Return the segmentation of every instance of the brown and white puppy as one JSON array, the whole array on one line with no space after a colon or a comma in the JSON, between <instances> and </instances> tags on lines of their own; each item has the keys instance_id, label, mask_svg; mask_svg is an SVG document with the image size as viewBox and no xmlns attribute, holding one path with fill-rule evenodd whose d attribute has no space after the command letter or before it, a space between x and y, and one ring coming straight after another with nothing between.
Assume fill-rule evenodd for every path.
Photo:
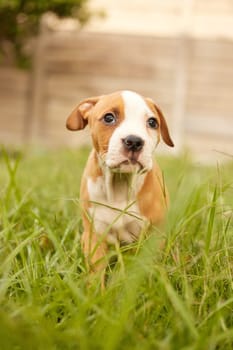
<instances>
[{"instance_id":1,"label":"brown and white puppy","mask_svg":"<svg viewBox=\"0 0 233 350\"><path fill-rule=\"evenodd\" d=\"M86 165L82 179L80 198L83 211L83 219L84 231L82 237L82 243L85 255L92 269L102 269L106 264L106 254L109 243L130 243L138 239L144 228L150 224L158 224L163 221L167 206L167 194L159 168L153 159L155 149L160 140L160 136L167 145L173 147L173 145L164 116L160 110L152 100L131 91L122 91L106 95L86 99L80 102L67 119L67 128L74 131L82 129L88 124L90 128L93 143L93 147Z\"/></svg>"}]
</instances>

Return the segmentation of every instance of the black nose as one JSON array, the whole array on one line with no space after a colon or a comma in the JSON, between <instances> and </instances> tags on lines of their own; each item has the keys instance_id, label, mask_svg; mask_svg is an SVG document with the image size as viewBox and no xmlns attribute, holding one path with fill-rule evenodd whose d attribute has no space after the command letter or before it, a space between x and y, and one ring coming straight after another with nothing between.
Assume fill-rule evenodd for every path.
<instances>
[{"instance_id":1,"label":"black nose","mask_svg":"<svg viewBox=\"0 0 233 350\"><path fill-rule=\"evenodd\" d=\"M139 137L134 135L130 135L128 136L122 140L125 148L129 151L131 151L136 152L141 150L144 144L144 141Z\"/></svg>"}]
</instances>

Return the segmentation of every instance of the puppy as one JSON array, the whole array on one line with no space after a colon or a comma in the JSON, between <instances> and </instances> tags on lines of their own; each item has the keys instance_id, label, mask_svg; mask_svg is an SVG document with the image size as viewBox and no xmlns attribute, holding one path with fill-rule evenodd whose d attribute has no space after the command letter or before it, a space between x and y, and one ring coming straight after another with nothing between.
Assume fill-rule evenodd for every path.
<instances>
[{"instance_id":1,"label":"puppy","mask_svg":"<svg viewBox=\"0 0 233 350\"><path fill-rule=\"evenodd\" d=\"M131 91L121 91L106 95L88 98L80 102L67 119L67 129L74 131L84 129L88 123L93 143L93 148L88 159L81 182L80 198L83 212L82 216L84 229L82 237L82 245L86 259L92 270L103 270L107 263L106 258L108 245L112 243L126 244L136 241L142 232L151 224L158 225L163 221L168 203L167 192L163 182L160 169L153 159L153 154L161 138L170 147L174 147L164 116L155 103L151 100Z\"/></svg>"}]
</instances>

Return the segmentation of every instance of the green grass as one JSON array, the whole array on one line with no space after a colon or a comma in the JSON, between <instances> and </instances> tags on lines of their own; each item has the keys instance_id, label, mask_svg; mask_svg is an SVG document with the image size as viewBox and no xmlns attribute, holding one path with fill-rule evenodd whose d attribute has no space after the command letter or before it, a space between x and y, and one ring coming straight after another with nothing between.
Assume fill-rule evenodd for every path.
<instances>
[{"instance_id":1,"label":"green grass","mask_svg":"<svg viewBox=\"0 0 233 350\"><path fill-rule=\"evenodd\" d=\"M75 349L179 349L233 349L233 229L232 218L233 196L233 163L206 167L190 162L186 157L174 158L161 158L159 162L163 169L171 197L171 206L165 228L160 233L155 228L150 237L139 243L138 249L131 251L118 250L118 262L108 270L108 285L102 293L98 279L88 283L90 277L85 269L79 240L82 230L79 201L79 185L88 150L61 150L57 151L26 152L12 157L2 151L0 161L0 350ZM165 248L161 251L157 236L166 236Z\"/></svg>"}]
</instances>

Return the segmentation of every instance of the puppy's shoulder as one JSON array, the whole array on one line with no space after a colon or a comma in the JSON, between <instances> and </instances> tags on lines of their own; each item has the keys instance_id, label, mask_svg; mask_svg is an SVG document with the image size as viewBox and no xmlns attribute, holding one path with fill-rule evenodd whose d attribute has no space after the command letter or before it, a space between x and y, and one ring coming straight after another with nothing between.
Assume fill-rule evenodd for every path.
<instances>
[{"instance_id":1,"label":"puppy's shoulder","mask_svg":"<svg viewBox=\"0 0 233 350\"><path fill-rule=\"evenodd\" d=\"M163 175L161 170L158 164L154 162L153 168L148 172L145 178L144 183L138 195L138 201L140 210L143 216L147 217L151 222L156 224L161 222L164 218L167 208L169 200L168 199L168 193L164 181Z\"/></svg>"},{"instance_id":2,"label":"puppy's shoulder","mask_svg":"<svg viewBox=\"0 0 233 350\"><path fill-rule=\"evenodd\" d=\"M87 161L82 177L81 183L80 194L81 200L85 202L85 206L89 206L88 202L90 198L90 195L88 191L88 180L90 180L95 183L98 177L102 176L102 171L99 165L98 161L98 157L94 149L93 149L90 154Z\"/></svg>"}]
</instances>

